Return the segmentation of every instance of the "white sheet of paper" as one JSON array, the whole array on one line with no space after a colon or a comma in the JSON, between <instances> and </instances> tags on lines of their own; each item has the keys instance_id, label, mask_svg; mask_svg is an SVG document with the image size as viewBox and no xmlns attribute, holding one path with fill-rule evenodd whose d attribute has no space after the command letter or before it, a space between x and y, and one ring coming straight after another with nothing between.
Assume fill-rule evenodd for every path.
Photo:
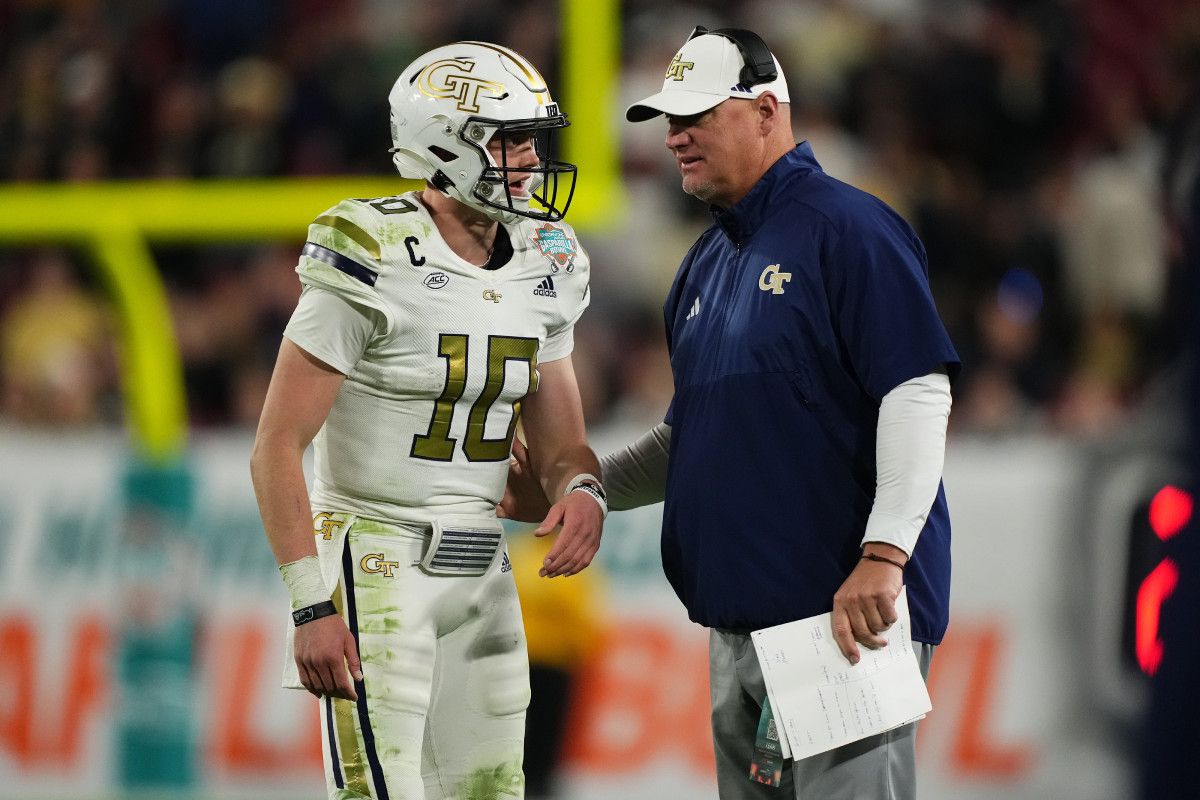
<instances>
[{"instance_id":1,"label":"white sheet of paper","mask_svg":"<svg viewBox=\"0 0 1200 800\"><path fill-rule=\"evenodd\" d=\"M785 757L805 758L920 719L933 708L911 643L911 626L905 589L895 602L899 620L884 634L888 646L875 651L859 645L861 660L852 667L837 647L833 634L830 613L756 631L751 634L761 666Z\"/></svg>"}]
</instances>

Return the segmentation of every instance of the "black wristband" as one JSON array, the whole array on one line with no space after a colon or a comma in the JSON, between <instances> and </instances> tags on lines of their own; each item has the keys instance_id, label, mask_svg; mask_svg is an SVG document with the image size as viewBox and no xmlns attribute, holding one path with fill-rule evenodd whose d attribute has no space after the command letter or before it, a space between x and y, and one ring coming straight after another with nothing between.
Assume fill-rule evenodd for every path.
<instances>
[{"instance_id":1,"label":"black wristband","mask_svg":"<svg viewBox=\"0 0 1200 800\"><path fill-rule=\"evenodd\" d=\"M579 491L583 491L589 494L606 506L606 498L602 490L597 485L590 483L581 483L572 489L571 492Z\"/></svg>"},{"instance_id":2,"label":"black wristband","mask_svg":"<svg viewBox=\"0 0 1200 800\"><path fill-rule=\"evenodd\" d=\"M602 519L606 518L608 514L608 505L602 489L591 482L582 482L572 488L567 495L577 492L582 492L587 494L593 498L599 506L602 514Z\"/></svg>"},{"instance_id":3,"label":"black wristband","mask_svg":"<svg viewBox=\"0 0 1200 800\"><path fill-rule=\"evenodd\" d=\"M597 481L591 480L584 480L575 488L584 487L590 487L599 497L607 502L607 496L602 484Z\"/></svg>"},{"instance_id":4,"label":"black wristband","mask_svg":"<svg viewBox=\"0 0 1200 800\"><path fill-rule=\"evenodd\" d=\"M861 555L861 559L891 564L897 567L903 571L905 568L905 564L890 558L871 553Z\"/></svg>"},{"instance_id":5,"label":"black wristband","mask_svg":"<svg viewBox=\"0 0 1200 800\"><path fill-rule=\"evenodd\" d=\"M323 617L338 614L337 610L333 602L327 600L309 606L294 610L292 614L293 621L295 626L299 626Z\"/></svg>"}]
</instances>

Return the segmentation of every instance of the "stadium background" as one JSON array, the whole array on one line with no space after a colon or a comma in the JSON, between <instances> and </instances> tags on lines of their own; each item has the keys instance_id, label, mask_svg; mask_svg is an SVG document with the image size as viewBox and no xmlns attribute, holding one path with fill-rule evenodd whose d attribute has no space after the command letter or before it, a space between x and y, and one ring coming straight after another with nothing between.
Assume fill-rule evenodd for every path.
<instances>
[{"instance_id":1,"label":"stadium background","mask_svg":"<svg viewBox=\"0 0 1200 800\"><path fill-rule=\"evenodd\" d=\"M412 56L451 39L482 38L513 46L544 70L573 125L567 145L583 191L570 214L593 258L593 306L577 330L576 363L596 447L603 452L660 419L670 392L659 306L679 258L706 222L706 209L682 195L657 125L624 125L623 105L656 89L664 65L693 24L735 24L761 31L788 72L797 137L810 139L826 171L885 198L915 225L928 247L934 294L965 363L952 417L945 478L955 524L954 615L930 679L935 708L919 739L924 797L1121 798L1135 796L1147 678L1162 657L1157 610L1175 587L1169 549L1191 516L1181 352L1191 313L1184 232L1199 159L1200 11L1184 0L721 2L321 2L9 0L0 4L0 517L0 797L320 797L315 705L277 687L285 598L259 525L247 474L248 448L283 325L299 291L292 269L307 221L340 198L400 192L387 157L386 91ZM559 767L563 798L713 797L703 631L688 623L660 573L655 509L611 516L590 597L538 598L541 630L569 630L573 645L543 650L576 673Z\"/></svg>"}]
</instances>

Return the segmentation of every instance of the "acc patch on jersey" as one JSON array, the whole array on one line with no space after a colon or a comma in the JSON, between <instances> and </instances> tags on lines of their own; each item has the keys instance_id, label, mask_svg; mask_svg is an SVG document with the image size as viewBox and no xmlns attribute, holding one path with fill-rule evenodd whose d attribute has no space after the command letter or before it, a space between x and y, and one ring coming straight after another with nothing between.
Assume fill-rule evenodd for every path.
<instances>
[{"instance_id":1,"label":"acc patch on jersey","mask_svg":"<svg viewBox=\"0 0 1200 800\"><path fill-rule=\"evenodd\" d=\"M565 230L550 223L547 223L536 229L531 239L540 252L550 260L552 272L556 273L563 267L569 274L574 268L574 260L577 254L577 249L574 241Z\"/></svg>"}]
</instances>

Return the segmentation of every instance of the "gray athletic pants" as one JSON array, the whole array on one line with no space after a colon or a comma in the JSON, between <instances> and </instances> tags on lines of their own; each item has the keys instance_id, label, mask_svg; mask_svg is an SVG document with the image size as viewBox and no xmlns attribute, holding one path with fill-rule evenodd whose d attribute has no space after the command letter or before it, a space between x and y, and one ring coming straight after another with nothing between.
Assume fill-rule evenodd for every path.
<instances>
[{"instance_id":1,"label":"gray athletic pants","mask_svg":"<svg viewBox=\"0 0 1200 800\"><path fill-rule=\"evenodd\" d=\"M785 762L781 786L773 787L751 781L748 775L766 689L754 647L749 634L712 629L710 633L710 676L713 732L720 800L916 800L915 755L916 722L803 760ZM927 678L934 645L913 642L923 676Z\"/></svg>"}]
</instances>

